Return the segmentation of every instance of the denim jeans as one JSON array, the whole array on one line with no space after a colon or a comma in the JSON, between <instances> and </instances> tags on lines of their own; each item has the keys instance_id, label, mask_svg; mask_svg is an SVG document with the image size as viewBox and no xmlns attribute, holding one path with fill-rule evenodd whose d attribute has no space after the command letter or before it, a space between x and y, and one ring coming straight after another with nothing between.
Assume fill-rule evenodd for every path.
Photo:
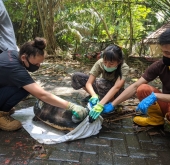
<instances>
[{"instance_id":1,"label":"denim jeans","mask_svg":"<svg viewBox=\"0 0 170 165\"><path fill-rule=\"evenodd\" d=\"M7 86L5 87L0 87L0 111L8 112L17 104L23 99L29 95L29 92L28 92L22 88L14 87Z\"/></svg>"}]
</instances>

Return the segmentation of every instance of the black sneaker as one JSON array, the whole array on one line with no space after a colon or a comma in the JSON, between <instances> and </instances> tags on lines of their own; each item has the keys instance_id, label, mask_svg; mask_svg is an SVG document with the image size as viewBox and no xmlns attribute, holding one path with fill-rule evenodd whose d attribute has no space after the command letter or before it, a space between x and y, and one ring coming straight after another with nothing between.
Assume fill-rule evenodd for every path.
<instances>
[{"instance_id":1,"label":"black sneaker","mask_svg":"<svg viewBox=\"0 0 170 165\"><path fill-rule=\"evenodd\" d=\"M82 102L88 103L90 98L92 97L89 95L83 99L82 98Z\"/></svg>"}]
</instances>

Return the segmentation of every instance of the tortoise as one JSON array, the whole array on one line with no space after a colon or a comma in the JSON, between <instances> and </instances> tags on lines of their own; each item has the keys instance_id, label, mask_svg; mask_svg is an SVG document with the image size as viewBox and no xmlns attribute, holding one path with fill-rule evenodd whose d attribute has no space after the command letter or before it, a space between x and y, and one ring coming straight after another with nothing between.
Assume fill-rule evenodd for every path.
<instances>
[{"instance_id":1,"label":"tortoise","mask_svg":"<svg viewBox=\"0 0 170 165\"><path fill-rule=\"evenodd\" d=\"M68 110L54 106L51 105L44 102L40 100L37 100L35 104L33 109L34 111L35 117L32 119L35 121L39 120L57 129L64 131L70 131L77 127L78 126L80 122L74 123L72 120L72 111L70 110Z\"/></svg>"}]
</instances>

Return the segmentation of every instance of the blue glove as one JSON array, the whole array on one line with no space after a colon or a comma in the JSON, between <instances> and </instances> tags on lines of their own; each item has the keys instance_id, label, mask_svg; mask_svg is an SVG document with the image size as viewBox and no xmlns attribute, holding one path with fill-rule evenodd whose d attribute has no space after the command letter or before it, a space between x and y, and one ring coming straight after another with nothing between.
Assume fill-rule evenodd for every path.
<instances>
[{"instance_id":1,"label":"blue glove","mask_svg":"<svg viewBox=\"0 0 170 165\"><path fill-rule=\"evenodd\" d=\"M147 114L148 107L155 103L157 100L157 98L155 94L154 93L153 91L151 94L152 95L150 95L141 101L138 105L136 109L136 111L140 111L144 114Z\"/></svg>"},{"instance_id":2,"label":"blue glove","mask_svg":"<svg viewBox=\"0 0 170 165\"><path fill-rule=\"evenodd\" d=\"M110 113L110 112L114 111L115 107L110 103L112 102L109 103L104 105L104 108L102 112L104 114Z\"/></svg>"},{"instance_id":3,"label":"blue glove","mask_svg":"<svg viewBox=\"0 0 170 165\"><path fill-rule=\"evenodd\" d=\"M98 103L98 104L94 106L92 110L90 110L89 115L89 117L93 119L93 120L97 119L99 115L100 115L103 110L104 106Z\"/></svg>"},{"instance_id":4,"label":"blue glove","mask_svg":"<svg viewBox=\"0 0 170 165\"><path fill-rule=\"evenodd\" d=\"M91 106L95 106L99 101L98 95L96 95L92 96L89 100L89 102L93 105Z\"/></svg>"}]
</instances>

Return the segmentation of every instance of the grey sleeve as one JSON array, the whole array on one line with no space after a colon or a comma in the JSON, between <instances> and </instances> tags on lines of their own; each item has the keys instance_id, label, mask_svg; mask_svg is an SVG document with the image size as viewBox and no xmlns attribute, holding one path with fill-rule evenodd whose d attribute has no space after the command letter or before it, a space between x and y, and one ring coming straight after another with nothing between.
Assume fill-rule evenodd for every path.
<instances>
[{"instance_id":1,"label":"grey sleeve","mask_svg":"<svg viewBox=\"0 0 170 165\"><path fill-rule=\"evenodd\" d=\"M14 50L18 51L18 46L17 48L16 42L13 26L11 20L5 7L2 1L3 0L0 0L0 50L4 51L7 50Z\"/></svg>"}]
</instances>

